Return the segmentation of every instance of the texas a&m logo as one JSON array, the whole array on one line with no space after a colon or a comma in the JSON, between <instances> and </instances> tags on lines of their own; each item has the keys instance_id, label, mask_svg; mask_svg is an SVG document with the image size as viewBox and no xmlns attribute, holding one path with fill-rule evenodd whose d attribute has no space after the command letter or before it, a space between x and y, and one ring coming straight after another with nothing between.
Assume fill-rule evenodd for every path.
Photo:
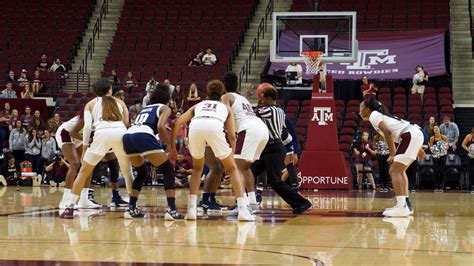
<instances>
[{"instance_id":1,"label":"texas a&m logo","mask_svg":"<svg viewBox=\"0 0 474 266\"><path fill-rule=\"evenodd\" d=\"M347 65L347 70L368 70L373 68L371 67L380 64L392 65L396 64L396 55L389 54L389 49L382 49L378 50L358 50L358 58L356 62L352 63L341 63L341 65Z\"/></svg>"},{"instance_id":2,"label":"texas a&m logo","mask_svg":"<svg viewBox=\"0 0 474 266\"><path fill-rule=\"evenodd\" d=\"M319 126L320 125L323 126L329 124L326 122L333 121L333 114L331 111L331 107L314 107L314 111L313 118L312 117L311 121L317 121Z\"/></svg>"}]
</instances>

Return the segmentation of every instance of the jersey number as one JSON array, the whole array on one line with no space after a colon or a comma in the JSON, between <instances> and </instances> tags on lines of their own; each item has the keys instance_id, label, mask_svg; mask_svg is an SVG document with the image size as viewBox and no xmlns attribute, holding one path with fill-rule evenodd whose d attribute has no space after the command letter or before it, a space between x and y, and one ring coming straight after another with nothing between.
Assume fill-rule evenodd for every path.
<instances>
[{"instance_id":1,"label":"jersey number","mask_svg":"<svg viewBox=\"0 0 474 266\"><path fill-rule=\"evenodd\" d=\"M212 104L208 103L204 105L204 108L208 109L212 109L213 110L217 109L217 104Z\"/></svg>"},{"instance_id":2,"label":"jersey number","mask_svg":"<svg viewBox=\"0 0 474 266\"><path fill-rule=\"evenodd\" d=\"M148 119L149 115L148 113L142 113L144 114L140 114L136 117L135 122L135 124L142 124Z\"/></svg>"}]
</instances>

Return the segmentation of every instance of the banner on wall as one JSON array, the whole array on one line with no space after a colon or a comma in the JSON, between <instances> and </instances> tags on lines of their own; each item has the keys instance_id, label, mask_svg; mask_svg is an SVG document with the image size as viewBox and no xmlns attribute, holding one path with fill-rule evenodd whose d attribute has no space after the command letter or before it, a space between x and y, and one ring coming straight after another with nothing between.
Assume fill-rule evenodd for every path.
<instances>
[{"instance_id":1,"label":"banner on wall","mask_svg":"<svg viewBox=\"0 0 474 266\"><path fill-rule=\"evenodd\" d=\"M438 30L431 31L413 32L376 32L358 33L357 37L359 42L358 58L357 62L349 63L333 63L327 64L327 68L328 74L332 75L335 79L360 79L363 75L367 75L371 79L410 79L414 75L416 65L422 65L427 73L431 76L446 75L445 56L445 50L444 31ZM282 70L286 69L287 64L272 64L270 68L268 74L272 74L276 70ZM312 76L303 74L305 79L312 79ZM337 38L331 46L337 47Z\"/></svg>"}]
</instances>

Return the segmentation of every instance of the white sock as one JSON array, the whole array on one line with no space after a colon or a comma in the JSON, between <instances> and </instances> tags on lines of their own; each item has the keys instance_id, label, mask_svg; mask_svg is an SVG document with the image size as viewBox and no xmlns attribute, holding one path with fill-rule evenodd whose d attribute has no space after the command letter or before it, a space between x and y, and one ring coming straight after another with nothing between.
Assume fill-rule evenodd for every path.
<instances>
[{"instance_id":1,"label":"white sock","mask_svg":"<svg viewBox=\"0 0 474 266\"><path fill-rule=\"evenodd\" d=\"M89 188L83 188L80 195L80 199L83 200L88 200L88 192Z\"/></svg>"},{"instance_id":2,"label":"white sock","mask_svg":"<svg viewBox=\"0 0 474 266\"><path fill-rule=\"evenodd\" d=\"M62 201L68 199L70 194L71 194L71 189L69 189L65 188L63 194L61 202Z\"/></svg>"},{"instance_id":3,"label":"white sock","mask_svg":"<svg viewBox=\"0 0 474 266\"><path fill-rule=\"evenodd\" d=\"M194 195L190 194L188 200L188 207L197 207L197 195Z\"/></svg>"},{"instance_id":4,"label":"white sock","mask_svg":"<svg viewBox=\"0 0 474 266\"><path fill-rule=\"evenodd\" d=\"M397 204L397 206L402 207L404 207L406 204L406 200L407 196L396 196Z\"/></svg>"},{"instance_id":5,"label":"white sock","mask_svg":"<svg viewBox=\"0 0 474 266\"><path fill-rule=\"evenodd\" d=\"M249 203L249 200L245 192L243 195L243 197L245 201L245 205L247 206L251 205Z\"/></svg>"},{"instance_id":6,"label":"white sock","mask_svg":"<svg viewBox=\"0 0 474 266\"><path fill-rule=\"evenodd\" d=\"M246 209L247 205L247 203L244 197L238 197L237 200L237 205L239 209Z\"/></svg>"},{"instance_id":7,"label":"white sock","mask_svg":"<svg viewBox=\"0 0 474 266\"><path fill-rule=\"evenodd\" d=\"M254 190L253 192L249 192L247 193L249 202L251 204L257 204L256 198L256 194Z\"/></svg>"},{"instance_id":8,"label":"white sock","mask_svg":"<svg viewBox=\"0 0 474 266\"><path fill-rule=\"evenodd\" d=\"M72 193L70 194L69 195L68 204L67 204L68 206L72 204L76 204L79 198L79 195L76 195Z\"/></svg>"}]
</instances>

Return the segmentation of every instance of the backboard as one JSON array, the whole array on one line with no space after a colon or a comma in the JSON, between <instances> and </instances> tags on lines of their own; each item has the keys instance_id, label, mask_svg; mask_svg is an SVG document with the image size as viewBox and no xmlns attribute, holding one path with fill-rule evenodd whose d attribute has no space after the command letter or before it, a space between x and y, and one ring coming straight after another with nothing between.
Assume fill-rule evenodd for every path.
<instances>
[{"instance_id":1,"label":"backboard","mask_svg":"<svg viewBox=\"0 0 474 266\"><path fill-rule=\"evenodd\" d=\"M270 43L270 60L274 63L286 63L293 62L304 63L304 59L299 54L304 51L324 51L323 61L328 63L333 62L353 62L357 60L356 18L356 12L273 12L273 18L272 39Z\"/></svg>"}]
</instances>

